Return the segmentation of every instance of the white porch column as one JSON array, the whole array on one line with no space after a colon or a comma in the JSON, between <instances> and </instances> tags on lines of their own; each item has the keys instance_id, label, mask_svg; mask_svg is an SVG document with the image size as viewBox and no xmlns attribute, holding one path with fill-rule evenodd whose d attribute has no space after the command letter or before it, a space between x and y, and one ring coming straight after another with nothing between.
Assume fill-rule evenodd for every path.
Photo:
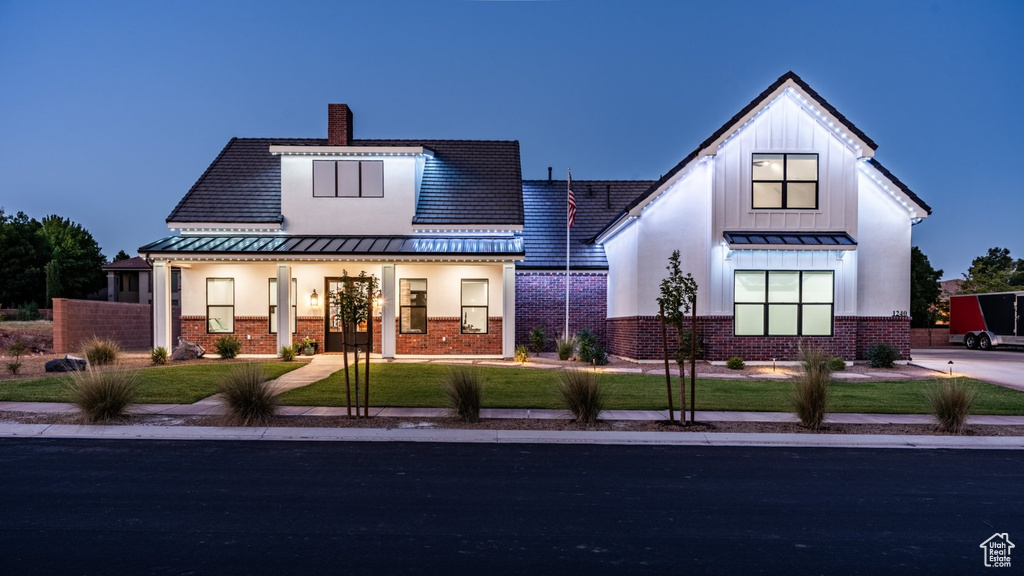
<instances>
[{"instance_id":1,"label":"white porch column","mask_svg":"<svg viewBox=\"0 0 1024 576\"><path fill-rule=\"evenodd\" d=\"M290 265L280 262L277 266L276 282L277 290L276 298L277 322L277 354L284 347L291 346L292 342L291 309L291 280Z\"/></svg>"},{"instance_id":2,"label":"white porch column","mask_svg":"<svg viewBox=\"0 0 1024 576\"><path fill-rule=\"evenodd\" d=\"M116 274L114 271L107 271L107 279L108 301L113 302L117 301L118 291L118 286Z\"/></svg>"},{"instance_id":3,"label":"white porch column","mask_svg":"<svg viewBox=\"0 0 1024 576\"><path fill-rule=\"evenodd\" d=\"M503 358L510 359L514 357L515 349L515 266L511 263L507 263L503 265L503 291L502 324Z\"/></svg>"},{"instance_id":4,"label":"white porch column","mask_svg":"<svg viewBox=\"0 0 1024 576\"><path fill-rule=\"evenodd\" d=\"M394 358L396 347L395 322L396 314L395 263L387 263L382 265L381 291L382 297L381 313L382 317L381 334L381 353L384 358Z\"/></svg>"},{"instance_id":5,"label":"white porch column","mask_svg":"<svg viewBox=\"0 0 1024 576\"><path fill-rule=\"evenodd\" d=\"M158 260L153 262L152 270L153 288L153 348L164 347L169 353L173 350L175 343L171 342L172 336L171 301L170 281L171 269L167 260Z\"/></svg>"}]
</instances>

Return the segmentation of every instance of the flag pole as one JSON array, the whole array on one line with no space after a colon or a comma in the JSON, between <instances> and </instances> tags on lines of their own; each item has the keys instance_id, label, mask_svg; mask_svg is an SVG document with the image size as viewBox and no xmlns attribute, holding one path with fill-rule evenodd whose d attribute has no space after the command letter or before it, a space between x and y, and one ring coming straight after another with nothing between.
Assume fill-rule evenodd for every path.
<instances>
[{"instance_id":1,"label":"flag pole","mask_svg":"<svg viewBox=\"0 0 1024 576\"><path fill-rule=\"evenodd\" d=\"M572 194L571 187L571 169L568 169L567 186L567 206L566 233L566 272L565 276L566 280L565 315L565 322L563 338L569 339L569 295L570 273L570 233L571 229L570 220L571 204L570 199Z\"/></svg>"}]
</instances>

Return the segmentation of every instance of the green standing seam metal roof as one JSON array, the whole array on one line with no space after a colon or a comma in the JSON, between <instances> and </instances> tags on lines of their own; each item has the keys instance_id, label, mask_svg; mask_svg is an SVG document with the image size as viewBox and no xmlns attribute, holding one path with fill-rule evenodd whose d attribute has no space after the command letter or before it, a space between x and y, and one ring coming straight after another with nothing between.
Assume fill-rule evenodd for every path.
<instances>
[{"instance_id":1,"label":"green standing seam metal roof","mask_svg":"<svg viewBox=\"0 0 1024 576\"><path fill-rule=\"evenodd\" d=\"M453 140L370 140L354 139L350 146L420 146L430 149L434 156L426 158L414 223L426 225L460 225L473 226L502 225L521 226L523 222L522 188L519 145L517 141ZM283 221L281 209L281 159L269 152L270 145L293 146L327 146L326 139L232 138L167 218L167 222L192 223L239 223L278 224Z\"/></svg>"},{"instance_id":2,"label":"green standing seam metal roof","mask_svg":"<svg viewBox=\"0 0 1024 576\"><path fill-rule=\"evenodd\" d=\"M268 255L273 254L311 256L322 255L326 256L409 255L491 256L514 257L524 255L523 240L519 237L435 237L413 236L327 236L243 235L184 235L167 237L139 248L139 252L144 254L157 253L224 255L246 254L251 255Z\"/></svg>"}]
</instances>

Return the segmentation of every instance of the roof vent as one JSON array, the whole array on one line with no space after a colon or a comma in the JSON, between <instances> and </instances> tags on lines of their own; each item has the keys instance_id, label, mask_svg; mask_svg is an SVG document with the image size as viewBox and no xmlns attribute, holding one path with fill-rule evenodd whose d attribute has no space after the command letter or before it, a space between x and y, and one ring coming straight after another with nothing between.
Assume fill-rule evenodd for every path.
<instances>
[{"instance_id":1,"label":"roof vent","mask_svg":"<svg viewBox=\"0 0 1024 576\"><path fill-rule=\"evenodd\" d=\"M328 145L333 146L348 146L353 139L353 115L351 110L347 104L328 104Z\"/></svg>"}]
</instances>

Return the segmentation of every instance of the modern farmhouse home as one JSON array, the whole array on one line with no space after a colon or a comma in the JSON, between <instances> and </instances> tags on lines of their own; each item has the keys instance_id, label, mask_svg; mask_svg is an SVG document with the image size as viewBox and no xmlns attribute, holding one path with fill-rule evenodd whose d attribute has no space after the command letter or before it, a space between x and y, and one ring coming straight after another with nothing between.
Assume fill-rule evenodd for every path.
<instances>
[{"instance_id":1,"label":"modern farmhouse home","mask_svg":"<svg viewBox=\"0 0 1024 576\"><path fill-rule=\"evenodd\" d=\"M243 353L273 353L301 338L316 338L325 352L340 351L342 333L330 296L341 284L343 275L371 274L380 279L382 292L373 321L373 351L386 357L435 354L509 358L534 326L543 326L550 337L562 331L565 310L567 181L550 179L522 181L518 141L354 139L352 111L345 104L330 104L327 139L232 139L166 219L174 234L139 248L153 266L155 346L171 347L171 269L179 270L182 337L208 346L220 335L233 334L243 341ZM656 296L671 251L681 250L683 267L699 282L698 322L707 358L793 358L802 343L818 345L848 359L859 357L873 344L886 341L909 353L909 274L912 225L927 217L931 209L873 158L876 145L797 76L788 72L657 181L572 181L577 213L570 239L570 330L592 329L614 354L640 360L660 356ZM366 342L367 326L359 326L346 339Z\"/></svg>"}]
</instances>

